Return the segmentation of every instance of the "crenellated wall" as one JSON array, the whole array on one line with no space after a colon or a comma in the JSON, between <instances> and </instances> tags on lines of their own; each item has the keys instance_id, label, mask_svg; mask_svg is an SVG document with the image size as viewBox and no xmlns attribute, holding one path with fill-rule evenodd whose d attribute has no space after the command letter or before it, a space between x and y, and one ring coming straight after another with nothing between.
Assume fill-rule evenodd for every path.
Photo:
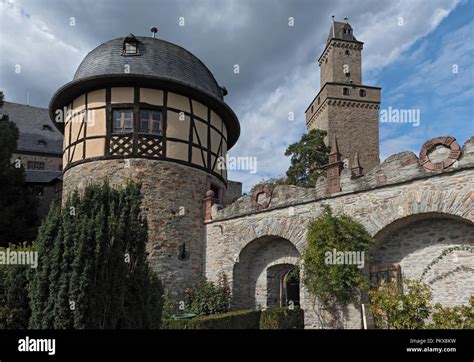
<instances>
[{"instance_id":1,"label":"crenellated wall","mask_svg":"<svg viewBox=\"0 0 474 362\"><path fill-rule=\"evenodd\" d=\"M279 247L269 247L277 242L293 244L296 253L301 255L306 244L306 232L309 223L320 215L325 205L330 205L335 213L346 213L362 224L377 241L377 248L372 250L378 263L389 264L395 263L400 264L403 278L419 278L424 268L445 249L454 246L474 244L474 198L472 182L474 178L474 137L464 144L462 156L454 166L444 170L429 171L420 166L416 154L405 152L391 156L365 176L355 179L351 178L350 169L343 170L341 177L342 192L328 195L325 178L320 178L315 188L307 189L290 186L277 186L273 193L268 209L257 210L251 201L251 196L244 196L222 209L214 208L213 220L206 225L207 242L206 255L206 275L213 280L222 270L229 276L234 291L248 290L248 283L254 283L255 267L259 269L257 280L265 280L265 269L280 262ZM469 294L474 294L474 289L466 289L467 285L474 285L474 255L467 253L458 257L456 263L447 261L438 265L434 275L428 275L426 281L430 283L437 296L433 299L448 305L466 303ZM324 328L317 316L313 299L303 287L300 292L301 304L306 314L306 327L311 328ZM345 313L342 328L361 328L361 316L359 307L350 306ZM260 307L266 307L261 295L266 293L266 285L258 282L253 298ZM241 256L245 256L245 267L240 266ZM247 260L261 260L254 266ZM261 240L268 240L267 249ZM248 250L255 250L254 255L249 255ZM464 287L465 293L455 292ZM234 276L236 269L240 274Z\"/></svg>"}]
</instances>

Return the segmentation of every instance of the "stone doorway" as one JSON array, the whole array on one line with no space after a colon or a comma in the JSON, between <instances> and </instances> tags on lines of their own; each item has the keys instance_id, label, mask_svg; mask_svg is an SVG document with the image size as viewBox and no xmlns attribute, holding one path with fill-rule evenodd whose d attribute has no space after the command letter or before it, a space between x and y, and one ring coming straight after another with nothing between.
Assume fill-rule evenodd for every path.
<instances>
[{"instance_id":1,"label":"stone doorway","mask_svg":"<svg viewBox=\"0 0 474 362\"><path fill-rule=\"evenodd\" d=\"M295 306L299 306L300 297L299 296L300 292L299 283L299 274L295 276L295 265L291 264L280 264L272 266L267 269L267 302L266 304L267 308L276 307Z\"/></svg>"}]
</instances>

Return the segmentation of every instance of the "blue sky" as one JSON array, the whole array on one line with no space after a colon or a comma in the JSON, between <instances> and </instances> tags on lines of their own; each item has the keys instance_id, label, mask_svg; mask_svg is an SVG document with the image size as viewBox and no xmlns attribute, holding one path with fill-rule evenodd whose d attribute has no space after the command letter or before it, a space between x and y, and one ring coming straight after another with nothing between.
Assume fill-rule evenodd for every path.
<instances>
[{"instance_id":1,"label":"blue sky","mask_svg":"<svg viewBox=\"0 0 474 362\"><path fill-rule=\"evenodd\" d=\"M382 159L393 153L406 149L418 153L424 141L441 135L453 135L462 145L469 137L474 135L474 30L474 1L467 1L461 4L444 19L436 29L423 38L418 40L392 63L372 75L376 83L383 88L381 109L393 108L410 109L420 109L420 126L415 128L412 124L380 123L381 155ZM456 66L459 73L454 73Z\"/></svg>"},{"instance_id":2,"label":"blue sky","mask_svg":"<svg viewBox=\"0 0 474 362\"><path fill-rule=\"evenodd\" d=\"M262 179L284 175L290 160L284 156L286 146L299 140L306 129L304 111L319 90L319 68L316 61L324 48L333 14L339 20L347 16L357 39L364 42L362 57L364 85L382 87L382 108L420 110L420 125L389 123L380 124L380 155L382 160L392 154L408 150L418 153L423 143L436 136L454 135L461 145L474 133L474 69L474 0L466 0L161 0L0 0L0 86L9 101L25 103L28 92L31 105L47 107L52 94L62 85L70 81L76 69L86 54L102 42L130 34L149 35L149 26L158 25L158 36L188 49L205 63L214 74L218 82L230 91L225 100L234 110L241 123L241 136L229 155L257 157L257 173L246 170L229 171L229 178L244 183L244 191ZM234 64L240 65L240 73L234 74ZM178 20L185 18L186 26L178 26ZM16 74L14 69L20 63L22 72ZM289 26L289 17L294 18L294 26ZM453 65L457 65L459 73L453 73ZM75 20L74 26L69 25L72 16ZM290 120L289 113L294 114L294 120Z\"/></svg>"}]
</instances>

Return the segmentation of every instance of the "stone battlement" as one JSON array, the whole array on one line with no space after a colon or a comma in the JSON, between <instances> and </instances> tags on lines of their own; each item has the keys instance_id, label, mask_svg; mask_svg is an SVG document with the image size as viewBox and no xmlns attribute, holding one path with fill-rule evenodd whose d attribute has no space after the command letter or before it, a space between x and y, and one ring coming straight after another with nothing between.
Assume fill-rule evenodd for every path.
<instances>
[{"instance_id":1,"label":"stone battlement","mask_svg":"<svg viewBox=\"0 0 474 362\"><path fill-rule=\"evenodd\" d=\"M420 165L419 159L413 152L407 151L392 155L364 176L353 179L350 168L344 168L341 173L340 180L342 191L330 195L327 191L327 179L323 176L319 178L315 188L305 188L289 185L278 185L273 191L267 208L257 210L252 202L252 195L244 195L226 207L222 208L218 205L213 205L212 221L223 220L267 211L327 199L331 199L343 195L371 190L425 178L436 177L442 174L452 174L462 170L474 168L474 136L466 141L462 149L462 153L456 164L449 168L431 171Z\"/></svg>"}]
</instances>

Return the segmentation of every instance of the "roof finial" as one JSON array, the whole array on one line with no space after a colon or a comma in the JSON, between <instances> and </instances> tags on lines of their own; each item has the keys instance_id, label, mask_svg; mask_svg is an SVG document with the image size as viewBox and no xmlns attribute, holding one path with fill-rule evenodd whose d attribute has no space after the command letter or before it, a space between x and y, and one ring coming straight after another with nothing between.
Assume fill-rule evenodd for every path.
<instances>
[{"instance_id":1,"label":"roof finial","mask_svg":"<svg viewBox=\"0 0 474 362\"><path fill-rule=\"evenodd\" d=\"M348 21L348 17L345 17L344 19L347 25Z\"/></svg>"},{"instance_id":2,"label":"roof finial","mask_svg":"<svg viewBox=\"0 0 474 362\"><path fill-rule=\"evenodd\" d=\"M335 29L334 25L335 19L335 15L332 15L332 27L333 39L335 36Z\"/></svg>"},{"instance_id":3,"label":"roof finial","mask_svg":"<svg viewBox=\"0 0 474 362\"><path fill-rule=\"evenodd\" d=\"M154 26L153 25L150 29L150 30L152 33L153 34L152 37L155 38L157 31L158 33L158 28Z\"/></svg>"}]
</instances>

